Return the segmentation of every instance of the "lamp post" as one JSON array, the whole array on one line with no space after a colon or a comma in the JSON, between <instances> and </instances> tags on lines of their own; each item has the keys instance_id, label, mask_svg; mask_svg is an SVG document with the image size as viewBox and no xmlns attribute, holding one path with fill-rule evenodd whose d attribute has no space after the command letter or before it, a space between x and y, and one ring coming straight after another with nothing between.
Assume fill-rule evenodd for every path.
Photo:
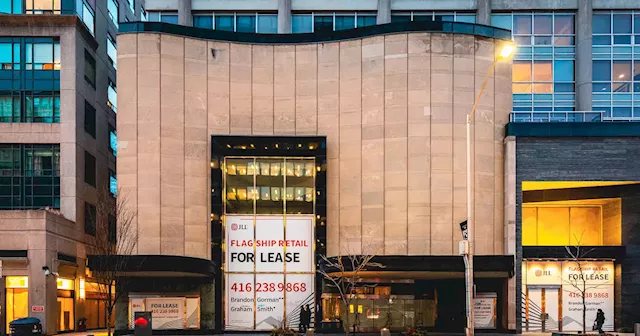
<instances>
[{"instance_id":1,"label":"lamp post","mask_svg":"<svg viewBox=\"0 0 640 336\"><path fill-rule=\"evenodd\" d=\"M498 61L509 58L515 50L515 43L508 42L503 45L499 55L495 59L488 71L484 79L480 90L475 100L471 111L467 114L466 125L466 176L467 180L466 187L467 219L466 232L466 239L463 233L463 243L466 242L461 250L465 264L466 311L467 324L466 331L467 336L474 336L474 324L473 299L474 295L473 270L473 231L474 227L473 210L471 190L472 177L471 172L471 139L470 134L471 122L477 108L480 98L495 67Z\"/></svg>"}]
</instances>

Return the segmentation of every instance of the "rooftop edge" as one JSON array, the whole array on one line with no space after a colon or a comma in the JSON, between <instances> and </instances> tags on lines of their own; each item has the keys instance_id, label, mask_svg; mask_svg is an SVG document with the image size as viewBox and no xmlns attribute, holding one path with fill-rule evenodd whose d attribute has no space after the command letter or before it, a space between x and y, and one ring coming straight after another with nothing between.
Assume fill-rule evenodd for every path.
<instances>
[{"instance_id":1,"label":"rooftop edge","mask_svg":"<svg viewBox=\"0 0 640 336\"><path fill-rule=\"evenodd\" d=\"M511 41L511 31L500 28L478 24L459 22L435 22L431 21L423 22L413 22L399 22L369 26L345 30L331 31L324 31L313 33L287 34L265 34L233 32L191 27L159 22L133 22L121 23L119 27L119 34L144 33L163 33L212 40L243 43L260 44L294 44L330 42L348 40L397 33L422 32L434 32L463 34Z\"/></svg>"}]
</instances>

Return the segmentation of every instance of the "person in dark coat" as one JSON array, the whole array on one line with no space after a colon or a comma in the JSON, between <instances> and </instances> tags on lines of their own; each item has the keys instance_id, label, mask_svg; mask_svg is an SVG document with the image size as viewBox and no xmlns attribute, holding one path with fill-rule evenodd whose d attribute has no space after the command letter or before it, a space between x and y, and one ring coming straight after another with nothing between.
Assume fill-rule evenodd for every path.
<instances>
[{"instance_id":1,"label":"person in dark coat","mask_svg":"<svg viewBox=\"0 0 640 336\"><path fill-rule=\"evenodd\" d=\"M602 328L604 324L605 320L604 312L600 309L598 309L595 321L596 326L596 330L600 333L598 334L604 334Z\"/></svg>"},{"instance_id":2,"label":"person in dark coat","mask_svg":"<svg viewBox=\"0 0 640 336\"><path fill-rule=\"evenodd\" d=\"M301 333L306 333L306 332L309 327L311 319L311 312L309 306L310 305L304 305L300 312L299 323L300 321L300 328L299 328Z\"/></svg>"}]
</instances>

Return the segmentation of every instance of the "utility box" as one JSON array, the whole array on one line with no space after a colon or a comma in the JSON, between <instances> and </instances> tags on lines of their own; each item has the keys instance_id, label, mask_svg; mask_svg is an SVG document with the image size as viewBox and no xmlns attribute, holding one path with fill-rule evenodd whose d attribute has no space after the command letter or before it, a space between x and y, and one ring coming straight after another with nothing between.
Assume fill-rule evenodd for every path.
<instances>
[{"instance_id":1,"label":"utility box","mask_svg":"<svg viewBox=\"0 0 640 336\"><path fill-rule=\"evenodd\" d=\"M135 312L134 317L134 336L152 336L152 312Z\"/></svg>"},{"instance_id":2,"label":"utility box","mask_svg":"<svg viewBox=\"0 0 640 336\"><path fill-rule=\"evenodd\" d=\"M634 323L634 332L635 336L640 336L640 323Z\"/></svg>"}]
</instances>

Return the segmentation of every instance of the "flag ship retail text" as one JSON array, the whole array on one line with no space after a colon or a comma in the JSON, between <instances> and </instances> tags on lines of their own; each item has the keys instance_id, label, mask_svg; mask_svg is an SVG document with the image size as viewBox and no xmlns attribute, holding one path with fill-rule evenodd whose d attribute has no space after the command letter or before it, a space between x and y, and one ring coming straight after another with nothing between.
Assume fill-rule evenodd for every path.
<instances>
[{"instance_id":1,"label":"flag ship retail text","mask_svg":"<svg viewBox=\"0 0 640 336\"><path fill-rule=\"evenodd\" d=\"M307 240L255 240L255 246L258 247L309 247ZM254 246L254 240L230 240L229 244L233 247L250 247Z\"/></svg>"},{"instance_id":2,"label":"flag ship retail text","mask_svg":"<svg viewBox=\"0 0 640 336\"><path fill-rule=\"evenodd\" d=\"M266 253L262 252L259 255L259 261L264 263L289 262L300 262L300 253L296 252L292 253L292 252L283 253L277 252L270 252ZM243 253L241 252L232 252L230 256L232 262L254 262L254 253L250 252Z\"/></svg>"},{"instance_id":3,"label":"flag ship retail text","mask_svg":"<svg viewBox=\"0 0 640 336\"><path fill-rule=\"evenodd\" d=\"M230 240L229 244L233 247L259 247L303 247L308 248L309 246L307 240ZM284 253L276 252L262 252L258 254L258 261L268 263L283 262L300 262L300 253L296 252L293 253L289 252ZM250 252L231 252L230 256L232 262L236 261L241 262L255 262L254 253Z\"/></svg>"}]
</instances>

